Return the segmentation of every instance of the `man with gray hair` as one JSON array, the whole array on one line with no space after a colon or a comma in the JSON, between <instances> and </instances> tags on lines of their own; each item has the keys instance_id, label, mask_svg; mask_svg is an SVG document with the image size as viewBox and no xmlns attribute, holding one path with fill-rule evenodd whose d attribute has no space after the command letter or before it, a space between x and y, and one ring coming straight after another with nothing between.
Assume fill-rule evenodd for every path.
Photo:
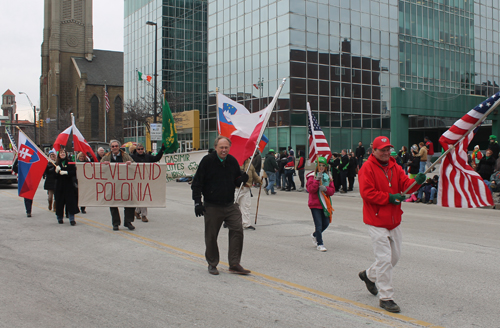
<instances>
[{"instance_id":1,"label":"man with gray hair","mask_svg":"<svg viewBox=\"0 0 500 328\"><path fill-rule=\"evenodd\" d=\"M154 156L146 152L142 143L138 143L135 150L135 153L131 154L132 159L137 163L151 163L158 162L162 157L164 153L165 149L164 143L162 146L158 154ZM147 217L148 213L147 211L147 207L137 207L135 210L135 215L137 219L143 222L149 222Z\"/></svg>"},{"instance_id":2,"label":"man with gray hair","mask_svg":"<svg viewBox=\"0 0 500 328\"><path fill-rule=\"evenodd\" d=\"M99 147L97 153L97 160L100 161L101 161L102 157L104 157L105 153L105 149L103 147Z\"/></svg>"},{"instance_id":3,"label":"man with gray hair","mask_svg":"<svg viewBox=\"0 0 500 328\"><path fill-rule=\"evenodd\" d=\"M111 140L109 144L111 151L105 155L101 160L101 163L125 163L129 164L135 161L126 153L126 152L120 149L121 143L117 140ZM125 207L124 212L124 226L130 230L134 230L135 228L132 224L134 217L135 207ZM110 213L111 211L113 230L115 231L119 230L119 225L121 224L121 220L119 212L117 207L110 207Z\"/></svg>"},{"instance_id":4,"label":"man with gray hair","mask_svg":"<svg viewBox=\"0 0 500 328\"><path fill-rule=\"evenodd\" d=\"M206 249L205 256L208 263L208 272L213 275L218 275L219 252L217 240L223 221L229 229L229 248L228 253L229 271L238 274L250 274L249 270L244 269L240 264L243 242L242 215L238 204L234 202L235 188L248 181L248 175L241 171L237 160L229 153L231 142L227 137L217 136L214 145L216 150L202 158L191 185L192 195L195 205L195 213L197 217L204 216ZM202 194L204 199L202 203Z\"/></svg>"}]
</instances>

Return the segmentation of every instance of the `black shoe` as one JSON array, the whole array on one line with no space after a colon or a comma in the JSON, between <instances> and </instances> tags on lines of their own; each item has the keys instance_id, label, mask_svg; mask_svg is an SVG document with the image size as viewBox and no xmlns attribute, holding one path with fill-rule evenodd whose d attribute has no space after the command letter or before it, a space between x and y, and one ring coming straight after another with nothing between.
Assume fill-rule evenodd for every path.
<instances>
[{"instance_id":1,"label":"black shoe","mask_svg":"<svg viewBox=\"0 0 500 328\"><path fill-rule=\"evenodd\" d=\"M82 210L81 212L82 214L86 214L87 213L86 210Z\"/></svg>"},{"instance_id":2,"label":"black shoe","mask_svg":"<svg viewBox=\"0 0 500 328\"><path fill-rule=\"evenodd\" d=\"M120 228L116 225L114 225L113 228L114 231L118 231L119 229ZM61 221L60 223L62 223Z\"/></svg>"},{"instance_id":3,"label":"black shoe","mask_svg":"<svg viewBox=\"0 0 500 328\"><path fill-rule=\"evenodd\" d=\"M251 273L251 271L249 270L244 269L240 264L238 264L229 267L229 271L232 273L244 275L247 275Z\"/></svg>"},{"instance_id":4,"label":"black shoe","mask_svg":"<svg viewBox=\"0 0 500 328\"><path fill-rule=\"evenodd\" d=\"M272 196L273 195L277 194L277 192L271 192Z\"/></svg>"},{"instance_id":5,"label":"black shoe","mask_svg":"<svg viewBox=\"0 0 500 328\"><path fill-rule=\"evenodd\" d=\"M419 198L417 198L417 201L416 199L415 203L419 203L423 201Z\"/></svg>"},{"instance_id":6,"label":"black shoe","mask_svg":"<svg viewBox=\"0 0 500 328\"><path fill-rule=\"evenodd\" d=\"M123 225L126 227L130 230L134 230L136 228L130 223L126 224L128 225Z\"/></svg>"},{"instance_id":7,"label":"black shoe","mask_svg":"<svg viewBox=\"0 0 500 328\"><path fill-rule=\"evenodd\" d=\"M63 224L64 223L63 220L58 220L59 225L60 224Z\"/></svg>"},{"instance_id":8,"label":"black shoe","mask_svg":"<svg viewBox=\"0 0 500 328\"><path fill-rule=\"evenodd\" d=\"M71 226L75 226L76 225L76 221L70 221Z\"/></svg>"},{"instance_id":9,"label":"black shoe","mask_svg":"<svg viewBox=\"0 0 500 328\"><path fill-rule=\"evenodd\" d=\"M286 192L290 192L292 190L290 189L285 189Z\"/></svg>"},{"instance_id":10,"label":"black shoe","mask_svg":"<svg viewBox=\"0 0 500 328\"><path fill-rule=\"evenodd\" d=\"M244 229L248 230L255 230L255 227L251 226L249 226Z\"/></svg>"},{"instance_id":11,"label":"black shoe","mask_svg":"<svg viewBox=\"0 0 500 328\"><path fill-rule=\"evenodd\" d=\"M375 283L369 280L366 274L366 269L365 271L359 272L359 274L358 275L361 280L364 281L368 290L371 294L376 295L378 294L378 290Z\"/></svg>"},{"instance_id":12,"label":"black shoe","mask_svg":"<svg viewBox=\"0 0 500 328\"><path fill-rule=\"evenodd\" d=\"M340 193L348 193L344 190L340 190Z\"/></svg>"},{"instance_id":13,"label":"black shoe","mask_svg":"<svg viewBox=\"0 0 500 328\"><path fill-rule=\"evenodd\" d=\"M27 217L32 217L31 213L27 213Z\"/></svg>"},{"instance_id":14,"label":"black shoe","mask_svg":"<svg viewBox=\"0 0 500 328\"><path fill-rule=\"evenodd\" d=\"M209 265L208 268L208 272L213 275L219 275L219 272L217 268L211 265Z\"/></svg>"},{"instance_id":15,"label":"black shoe","mask_svg":"<svg viewBox=\"0 0 500 328\"><path fill-rule=\"evenodd\" d=\"M392 300L380 300L380 307L390 312L395 313L399 313L400 311L400 307Z\"/></svg>"}]
</instances>

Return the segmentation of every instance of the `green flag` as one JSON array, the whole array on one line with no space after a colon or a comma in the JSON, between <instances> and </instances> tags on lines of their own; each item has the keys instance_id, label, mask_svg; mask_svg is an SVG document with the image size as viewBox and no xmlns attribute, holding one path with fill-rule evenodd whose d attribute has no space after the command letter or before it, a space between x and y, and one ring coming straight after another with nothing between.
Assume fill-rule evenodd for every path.
<instances>
[{"instance_id":1,"label":"green flag","mask_svg":"<svg viewBox=\"0 0 500 328\"><path fill-rule=\"evenodd\" d=\"M165 154L174 153L179 147L177 136L177 133L173 116L168 103L165 98L164 100L162 118L162 140L165 147Z\"/></svg>"},{"instance_id":2,"label":"green flag","mask_svg":"<svg viewBox=\"0 0 500 328\"><path fill-rule=\"evenodd\" d=\"M138 80L140 81L144 80L142 78L142 73L138 71Z\"/></svg>"}]
</instances>

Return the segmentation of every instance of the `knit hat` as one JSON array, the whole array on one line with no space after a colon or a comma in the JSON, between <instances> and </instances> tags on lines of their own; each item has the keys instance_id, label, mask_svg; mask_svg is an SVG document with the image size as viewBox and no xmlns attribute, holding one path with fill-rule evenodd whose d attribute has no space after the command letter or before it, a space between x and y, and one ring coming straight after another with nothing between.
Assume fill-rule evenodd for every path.
<instances>
[{"instance_id":1,"label":"knit hat","mask_svg":"<svg viewBox=\"0 0 500 328\"><path fill-rule=\"evenodd\" d=\"M327 165L327 161L325 157L321 157L320 155L316 161L317 164L323 164Z\"/></svg>"}]
</instances>

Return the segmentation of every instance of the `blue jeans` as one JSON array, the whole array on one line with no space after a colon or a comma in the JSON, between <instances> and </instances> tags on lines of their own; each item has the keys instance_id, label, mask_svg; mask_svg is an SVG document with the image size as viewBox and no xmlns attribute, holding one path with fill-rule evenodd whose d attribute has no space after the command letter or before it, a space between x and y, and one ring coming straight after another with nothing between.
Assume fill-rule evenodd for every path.
<instances>
[{"instance_id":1,"label":"blue jeans","mask_svg":"<svg viewBox=\"0 0 500 328\"><path fill-rule=\"evenodd\" d=\"M267 171L266 172L269 181L267 187L265 188L269 191L270 190L273 194L274 192L274 185L275 175L276 177L275 172Z\"/></svg>"},{"instance_id":2,"label":"blue jeans","mask_svg":"<svg viewBox=\"0 0 500 328\"><path fill-rule=\"evenodd\" d=\"M275 179L274 179L276 183L276 187L279 188L281 188L281 183L280 174L278 170L277 172L273 173L275 175Z\"/></svg>"},{"instance_id":3,"label":"blue jeans","mask_svg":"<svg viewBox=\"0 0 500 328\"><path fill-rule=\"evenodd\" d=\"M286 185L288 184L287 183L286 172L280 174L281 183L281 187L282 189L286 189L290 187Z\"/></svg>"},{"instance_id":4,"label":"blue jeans","mask_svg":"<svg viewBox=\"0 0 500 328\"><path fill-rule=\"evenodd\" d=\"M486 185L487 185L491 192L493 192L492 188L491 187L491 182L488 180L483 180Z\"/></svg>"},{"instance_id":5,"label":"blue jeans","mask_svg":"<svg viewBox=\"0 0 500 328\"><path fill-rule=\"evenodd\" d=\"M419 173L424 173L426 169L426 162L422 162L422 161L418 164L420 164L419 169Z\"/></svg>"},{"instance_id":6,"label":"blue jeans","mask_svg":"<svg viewBox=\"0 0 500 328\"><path fill-rule=\"evenodd\" d=\"M357 163L359 168L361 168L363 164L363 157L359 157L358 159L357 157Z\"/></svg>"},{"instance_id":7,"label":"blue jeans","mask_svg":"<svg viewBox=\"0 0 500 328\"><path fill-rule=\"evenodd\" d=\"M326 230L329 225L330 221L329 219L324 213L323 209L311 208L311 212L313 217L315 228L315 232L312 234L315 236L318 245L323 245L322 232Z\"/></svg>"}]
</instances>

